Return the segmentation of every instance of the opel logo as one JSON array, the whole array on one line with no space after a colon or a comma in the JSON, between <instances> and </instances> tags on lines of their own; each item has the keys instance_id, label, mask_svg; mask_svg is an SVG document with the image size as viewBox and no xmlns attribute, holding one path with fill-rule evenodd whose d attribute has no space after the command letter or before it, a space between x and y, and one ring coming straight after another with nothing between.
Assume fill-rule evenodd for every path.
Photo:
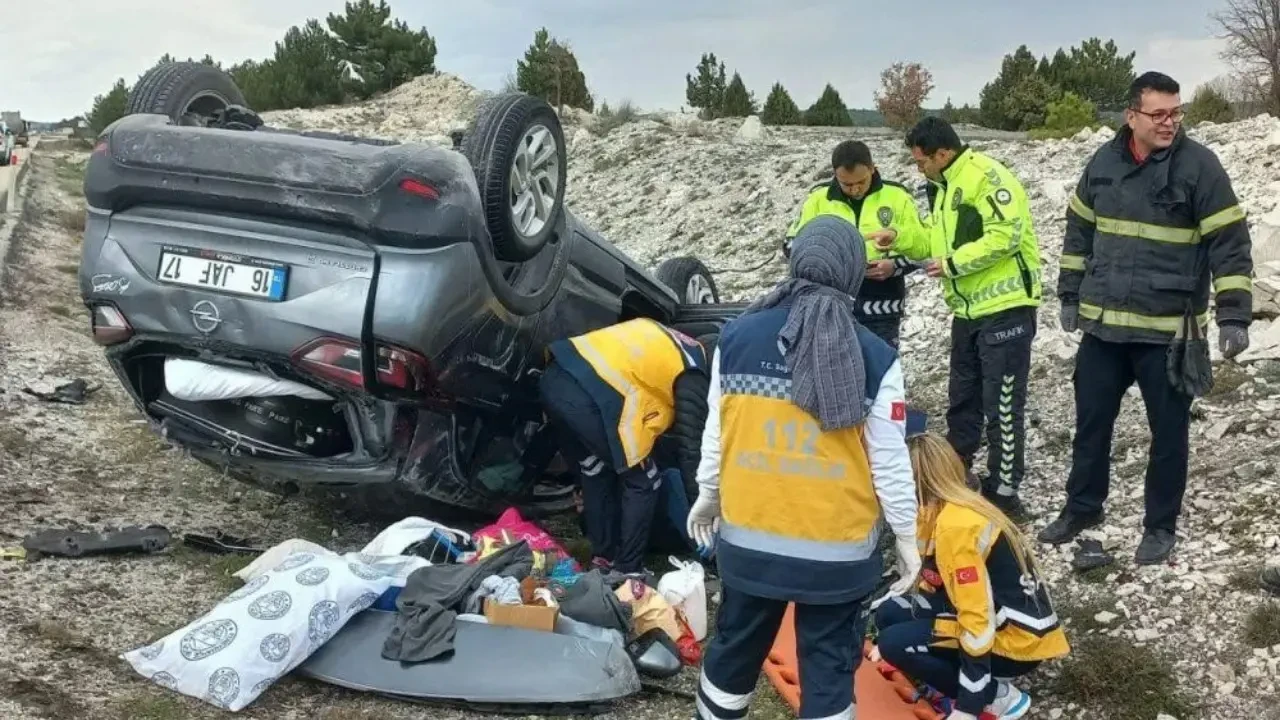
<instances>
[{"instance_id":1,"label":"opel logo","mask_svg":"<svg viewBox=\"0 0 1280 720\"><path fill-rule=\"evenodd\" d=\"M222 322L219 311L214 304L206 300L202 300L195 304L190 311L193 323L196 329L204 334L211 334Z\"/></svg>"}]
</instances>

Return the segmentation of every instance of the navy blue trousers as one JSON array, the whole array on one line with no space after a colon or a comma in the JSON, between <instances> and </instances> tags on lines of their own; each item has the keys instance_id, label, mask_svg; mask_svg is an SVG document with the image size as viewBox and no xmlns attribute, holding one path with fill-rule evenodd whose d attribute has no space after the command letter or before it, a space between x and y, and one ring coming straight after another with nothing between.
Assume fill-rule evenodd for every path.
<instances>
[{"instance_id":1,"label":"navy blue trousers","mask_svg":"<svg viewBox=\"0 0 1280 720\"><path fill-rule=\"evenodd\" d=\"M724 586L722 604L717 617L715 633L706 649L697 695L697 719L702 720L734 720L745 717L763 665L772 646L786 610L787 602L754 596ZM801 689L800 718L851 717L853 709L853 676L862 658L861 646L864 635L866 597L854 602L830 605L798 604L795 609L795 630Z\"/></svg>"}]
</instances>

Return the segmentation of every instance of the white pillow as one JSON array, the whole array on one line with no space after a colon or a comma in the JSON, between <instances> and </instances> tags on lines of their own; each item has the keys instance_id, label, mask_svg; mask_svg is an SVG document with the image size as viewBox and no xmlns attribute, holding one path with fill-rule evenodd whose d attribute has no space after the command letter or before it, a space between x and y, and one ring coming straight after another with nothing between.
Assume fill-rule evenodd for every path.
<instances>
[{"instance_id":1,"label":"white pillow","mask_svg":"<svg viewBox=\"0 0 1280 720\"><path fill-rule=\"evenodd\" d=\"M244 708L277 680L296 667L347 623L353 615L369 607L389 587L403 557L366 557L367 562L310 552L296 552L231 594L204 616L152 644L120 655L139 673L162 686L205 701L232 712Z\"/></svg>"}]
</instances>

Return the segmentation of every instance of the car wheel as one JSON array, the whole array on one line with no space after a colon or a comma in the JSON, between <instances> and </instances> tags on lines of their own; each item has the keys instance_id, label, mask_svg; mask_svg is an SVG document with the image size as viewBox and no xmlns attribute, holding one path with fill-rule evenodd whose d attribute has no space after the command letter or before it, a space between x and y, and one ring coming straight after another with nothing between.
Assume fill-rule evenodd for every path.
<instances>
[{"instance_id":1,"label":"car wheel","mask_svg":"<svg viewBox=\"0 0 1280 720\"><path fill-rule=\"evenodd\" d=\"M660 264L655 274L657 279L671 289L683 304L714 304L720 301L717 287L710 271L698 258L686 256L668 259Z\"/></svg>"},{"instance_id":2,"label":"car wheel","mask_svg":"<svg viewBox=\"0 0 1280 720\"><path fill-rule=\"evenodd\" d=\"M523 93L503 93L481 104L472 127L463 138L462 149L474 169L486 219L486 224L497 259L510 262L522 262L536 256L557 232L564 209L564 196L567 174L567 155L563 129L553 108L543 100Z\"/></svg>"},{"instance_id":3,"label":"car wheel","mask_svg":"<svg viewBox=\"0 0 1280 720\"><path fill-rule=\"evenodd\" d=\"M213 66L195 62L172 62L156 66L139 79L130 92L126 110L127 114L160 114L168 116L176 123L183 125L201 125L214 113L231 105L246 105L245 98L229 74Z\"/></svg>"}]
</instances>

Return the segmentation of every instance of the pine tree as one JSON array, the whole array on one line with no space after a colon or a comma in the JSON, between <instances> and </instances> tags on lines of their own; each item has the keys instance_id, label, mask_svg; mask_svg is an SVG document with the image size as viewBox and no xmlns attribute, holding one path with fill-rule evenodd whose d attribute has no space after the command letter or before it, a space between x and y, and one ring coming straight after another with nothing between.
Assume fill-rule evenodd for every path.
<instances>
[{"instance_id":1,"label":"pine tree","mask_svg":"<svg viewBox=\"0 0 1280 720\"><path fill-rule=\"evenodd\" d=\"M819 99L805 111L805 124L813 126L847 127L853 125L852 119L847 108L839 94L829 82L825 87Z\"/></svg>"},{"instance_id":2,"label":"pine tree","mask_svg":"<svg viewBox=\"0 0 1280 720\"><path fill-rule=\"evenodd\" d=\"M95 134L100 132L113 122L126 114L130 88L125 83L124 78L119 78L113 86L106 94L95 96L91 109L86 118L89 127Z\"/></svg>"},{"instance_id":3,"label":"pine tree","mask_svg":"<svg viewBox=\"0 0 1280 720\"><path fill-rule=\"evenodd\" d=\"M516 85L519 90L542 98L555 107L566 106L580 108L590 112L594 110L594 101L587 87L585 76L579 67L576 57L568 46L556 39L552 38L545 27L535 32L534 41L525 52L524 59L517 61Z\"/></svg>"},{"instance_id":4,"label":"pine tree","mask_svg":"<svg viewBox=\"0 0 1280 720\"><path fill-rule=\"evenodd\" d=\"M340 56L350 64L353 76L349 83L352 92L363 100L378 92L387 91L417 76L435 72L434 62L437 50L435 41L424 28L413 32L403 21L390 19L391 10L385 0L380 0L376 6L369 0L346 2L344 15L330 13L326 19L328 30L333 33L341 47Z\"/></svg>"},{"instance_id":5,"label":"pine tree","mask_svg":"<svg viewBox=\"0 0 1280 720\"><path fill-rule=\"evenodd\" d=\"M722 108L726 89L726 72L724 63L718 60L713 52L702 55L696 70L696 80L693 74L686 74L686 98L690 106L699 109L702 119L712 119L718 116Z\"/></svg>"},{"instance_id":6,"label":"pine tree","mask_svg":"<svg viewBox=\"0 0 1280 720\"><path fill-rule=\"evenodd\" d=\"M798 125L803 124L803 114L780 82L775 82L767 98L761 113L761 120L763 124L776 126L785 125Z\"/></svg>"},{"instance_id":7,"label":"pine tree","mask_svg":"<svg viewBox=\"0 0 1280 720\"><path fill-rule=\"evenodd\" d=\"M720 113L721 117L745 117L758 113L758 107L754 97L747 89L739 74L735 72L725 91Z\"/></svg>"}]
</instances>

